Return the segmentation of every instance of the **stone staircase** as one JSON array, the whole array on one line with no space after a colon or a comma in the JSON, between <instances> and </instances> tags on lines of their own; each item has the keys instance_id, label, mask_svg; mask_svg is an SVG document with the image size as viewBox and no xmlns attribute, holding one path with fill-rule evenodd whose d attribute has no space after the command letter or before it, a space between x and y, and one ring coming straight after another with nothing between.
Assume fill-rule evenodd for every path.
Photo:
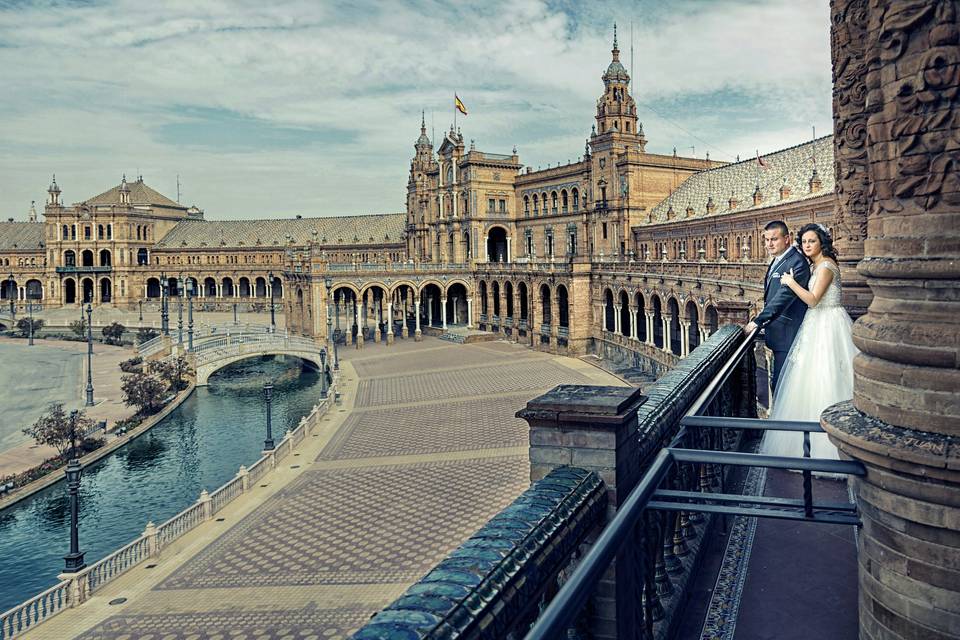
<instances>
[{"instance_id":1,"label":"stone staircase","mask_svg":"<svg viewBox=\"0 0 960 640\"><path fill-rule=\"evenodd\" d=\"M444 332L440 337L440 339L460 344L465 344L467 336L459 333Z\"/></svg>"}]
</instances>

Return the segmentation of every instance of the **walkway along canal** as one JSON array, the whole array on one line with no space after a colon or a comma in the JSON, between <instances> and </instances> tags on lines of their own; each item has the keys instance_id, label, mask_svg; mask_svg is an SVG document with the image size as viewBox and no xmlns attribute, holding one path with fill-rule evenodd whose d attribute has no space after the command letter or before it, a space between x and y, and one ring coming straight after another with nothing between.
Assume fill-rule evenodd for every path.
<instances>
[{"instance_id":1,"label":"walkway along canal","mask_svg":"<svg viewBox=\"0 0 960 640\"><path fill-rule=\"evenodd\" d=\"M302 367L297 359L261 358L238 362L212 376L208 387L199 388L185 402L152 430L83 471L80 494L80 546L88 566L140 535L149 520L160 523L195 502L202 489L211 491L233 477L241 464L249 465L259 458L264 443L266 414L262 386L265 381L273 380L273 423L275 440L280 441L285 429L294 427L319 399L320 388L318 372ZM0 613L55 584L69 543L69 506L62 481L0 512Z\"/></svg>"}]
</instances>

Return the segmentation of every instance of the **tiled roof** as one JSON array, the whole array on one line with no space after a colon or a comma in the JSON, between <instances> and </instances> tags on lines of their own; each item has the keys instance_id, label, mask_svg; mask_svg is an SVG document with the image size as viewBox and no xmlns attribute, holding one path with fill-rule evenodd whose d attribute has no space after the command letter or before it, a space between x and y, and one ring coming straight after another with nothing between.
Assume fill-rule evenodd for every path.
<instances>
[{"instance_id":1,"label":"tiled roof","mask_svg":"<svg viewBox=\"0 0 960 640\"><path fill-rule=\"evenodd\" d=\"M27 222L0 222L0 251L5 250L18 249L22 250L37 249L43 247L43 240L44 224Z\"/></svg>"},{"instance_id":2,"label":"tiled roof","mask_svg":"<svg viewBox=\"0 0 960 640\"><path fill-rule=\"evenodd\" d=\"M170 208L186 209L186 207L161 194L144 183L141 178L135 181L127 183L130 194L130 203L134 205L149 205ZM85 201L89 205L98 205L121 204L120 193L121 186L120 185Z\"/></svg>"},{"instance_id":3,"label":"tiled roof","mask_svg":"<svg viewBox=\"0 0 960 640\"><path fill-rule=\"evenodd\" d=\"M672 219L701 218L739 212L778 204L795 202L832 193L835 186L833 155L833 136L826 136L813 141L761 156L766 168L760 167L756 158L700 172L691 176L673 193L651 210L651 222L642 224L658 224L669 221L668 210L673 209ZM809 184L814 166L814 158L821 186L818 191L810 193ZM759 205L754 205L753 195L758 185L763 198ZM780 188L786 184L791 194L781 201ZM708 214L706 206L711 195L715 206L712 214ZM728 208L731 196L739 202L734 209ZM693 207L693 215L688 217L686 211L688 207Z\"/></svg>"},{"instance_id":4,"label":"tiled roof","mask_svg":"<svg viewBox=\"0 0 960 640\"><path fill-rule=\"evenodd\" d=\"M352 245L390 242L401 243L406 224L406 213L372 215L310 218L216 221L181 221L157 243L156 248L195 248L203 246L215 247L260 246L287 246L291 237L294 244L303 245L311 241L332 245Z\"/></svg>"}]
</instances>

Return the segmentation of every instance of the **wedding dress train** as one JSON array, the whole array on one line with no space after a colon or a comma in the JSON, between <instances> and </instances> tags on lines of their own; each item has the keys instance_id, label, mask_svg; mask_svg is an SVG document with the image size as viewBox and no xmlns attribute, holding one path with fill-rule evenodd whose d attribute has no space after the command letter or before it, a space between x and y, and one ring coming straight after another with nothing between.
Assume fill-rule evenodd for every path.
<instances>
[{"instance_id":1,"label":"wedding dress train","mask_svg":"<svg viewBox=\"0 0 960 640\"><path fill-rule=\"evenodd\" d=\"M823 260L811 276L808 288L813 291L816 279L829 269L833 274L833 280L817 305L808 309L785 363L774 398L771 419L819 422L821 411L834 404L853 398L853 358L859 352L852 340L852 320L841 303L840 273L838 267L829 260ZM802 457L803 432L769 431L765 433L760 453L783 456ZM811 437L811 457L838 459L837 449L829 442L826 433L812 432Z\"/></svg>"}]
</instances>

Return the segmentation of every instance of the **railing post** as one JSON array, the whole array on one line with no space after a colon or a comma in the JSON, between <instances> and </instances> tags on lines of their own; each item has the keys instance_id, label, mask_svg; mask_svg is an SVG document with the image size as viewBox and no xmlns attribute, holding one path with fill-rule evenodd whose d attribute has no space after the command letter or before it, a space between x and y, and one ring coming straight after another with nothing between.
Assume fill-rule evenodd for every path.
<instances>
[{"instance_id":1,"label":"railing post","mask_svg":"<svg viewBox=\"0 0 960 640\"><path fill-rule=\"evenodd\" d=\"M152 521L148 521L142 536L148 540L148 556L153 557L158 556L160 551L158 541L158 529Z\"/></svg>"},{"instance_id":2,"label":"railing post","mask_svg":"<svg viewBox=\"0 0 960 640\"><path fill-rule=\"evenodd\" d=\"M639 390L631 387L562 385L528 402L526 408L518 412L517 416L526 420L530 428L530 447L531 481L539 480L555 468L567 465L598 473L607 486L608 502L607 522L614 516L617 508L635 486L639 478L637 424L637 410L647 399ZM638 638L643 631L636 624L637 594L642 591L644 575L637 571L643 550L631 546L624 549L599 583L593 595L592 617L589 623L593 638L600 640L624 640Z\"/></svg>"},{"instance_id":3,"label":"railing post","mask_svg":"<svg viewBox=\"0 0 960 640\"><path fill-rule=\"evenodd\" d=\"M240 465L237 475L237 477L242 478L242 489L244 493L248 492L250 488L250 484L248 471L246 465Z\"/></svg>"},{"instance_id":4,"label":"railing post","mask_svg":"<svg viewBox=\"0 0 960 640\"><path fill-rule=\"evenodd\" d=\"M198 502L202 505L203 513L203 520L209 520L212 516L212 501L206 489L203 489L199 497Z\"/></svg>"},{"instance_id":5,"label":"railing post","mask_svg":"<svg viewBox=\"0 0 960 640\"><path fill-rule=\"evenodd\" d=\"M60 582L66 581L70 583L66 589L68 602L67 606L70 608L76 607L84 603L86 599L87 593L85 586L86 580L86 572L81 572L77 573L61 573L56 577Z\"/></svg>"}]
</instances>

